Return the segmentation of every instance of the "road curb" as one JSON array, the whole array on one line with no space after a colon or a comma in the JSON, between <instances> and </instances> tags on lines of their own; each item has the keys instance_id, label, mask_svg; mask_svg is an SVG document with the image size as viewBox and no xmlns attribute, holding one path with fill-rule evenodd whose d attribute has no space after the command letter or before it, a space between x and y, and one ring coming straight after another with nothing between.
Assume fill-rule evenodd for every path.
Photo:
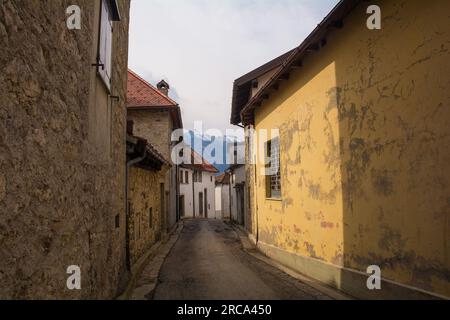
<instances>
[{"instance_id":1,"label":"road curb","mask_svg":"<svg viewBox=\"0 0 450 320\"><path fill-rule=\"evenodd\" d=\"M116 300L147 300L148 296L152 294L156 286L159 273L163 262L178 239L180 233L184 226L183 221L179 221L169 234L167 238L153 245L138 261L132 268L131 272L132 274L126 289ZM143 285L139 285L139 281L144 272L154 258L159 256L160 254L158 264L152 271L152 273L157 275L152 283L145 284ZM164 256L160 255L165 252Z\"/></svg>"},{"instance_id":2,"label":"road curb","mask_svg":"<svg viewBox=\"0 0 450 320\"><path fill-rule=\"evenodd\" d=\"M285 266L266 256L259 250L257 246L250 241L249 236L247 231L240 226L230 223L229 225L234 229L238 236L240 240L242 245L242 249L250 255L259 260L274 267L292 277L304 283L335 300L354 300L354 298L342 292L328 286L314 279L310 278L295 271Z\"/></svg>"}]
</instances>

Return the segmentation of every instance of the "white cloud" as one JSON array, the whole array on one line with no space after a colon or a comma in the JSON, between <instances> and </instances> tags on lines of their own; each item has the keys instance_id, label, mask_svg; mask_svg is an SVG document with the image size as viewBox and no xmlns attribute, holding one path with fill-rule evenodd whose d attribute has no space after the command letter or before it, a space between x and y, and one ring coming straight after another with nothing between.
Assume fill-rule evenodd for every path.
<instances>
[{"instance_id":1,"label":"white cloud","mask_svg":"<svg viewBox=\"0 0 450 320\"><path fill-rule=\"evenodd\" d=\"M338 1L333 0L182 0L132 0L130 28L130 43L129 64L132 69L154 84L163 78L171 84L172 97L178 101L182 109L183 120L186 128L192 128L195 120L203 120L205 128L218 128L222 130L230 126L229 122L231 105L232 84L235 79L300 44Z\"/></svg>"}]
</instances>

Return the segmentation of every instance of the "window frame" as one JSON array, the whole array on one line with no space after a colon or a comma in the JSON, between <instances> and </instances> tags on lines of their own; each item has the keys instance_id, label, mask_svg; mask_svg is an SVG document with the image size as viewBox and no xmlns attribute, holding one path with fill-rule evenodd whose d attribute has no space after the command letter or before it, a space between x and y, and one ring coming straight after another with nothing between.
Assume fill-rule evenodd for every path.
<instances>
[{"instance_id":1,"label":"window frame","mask_svg":"<svg viewBox=\"0 0 450 320\"><path fill-rule=\"evenodd\" d=\"M97 52L96 62L97 74L102 81L109 93L111 92L113 66L113 44L114 22L121 20L121 17L118 5L117 0L100 0L100 7L99 18Z\"/></svg>"},{"instance_id":2,"label":"window frame","mask_svg":"<svg viewBox=\"0 0 450 320\"><path fill-rule=\"evenodd\" d=\"M265 165L265 196L267 200L271 200L282 201L282 191L281 168L281 159L280 140L279 136L265 142L265 155L268 160ZM278 168L277 173L273 174L269 171L272 169L273 153L275 151L278 153L275 159L278 161ZM273 182L274 182L274 175L276 180L275 184L277 184L279 188L277 194L274 194ZM274 147L274 142L276 142L276 147Z\"/></svg>"},{"instance_id":3,"label":"window frame","mask_svg":"<svg viewBox=\"0 0 450 320\"><path fill-rule=\"evenodd\" d=\"M97 74L102 81L108 91L111 92L112 64L113 38L113 18L111 5L111 1L107 0L100 0L99 27L96 64Z\"/></svg>"}]
</instances>

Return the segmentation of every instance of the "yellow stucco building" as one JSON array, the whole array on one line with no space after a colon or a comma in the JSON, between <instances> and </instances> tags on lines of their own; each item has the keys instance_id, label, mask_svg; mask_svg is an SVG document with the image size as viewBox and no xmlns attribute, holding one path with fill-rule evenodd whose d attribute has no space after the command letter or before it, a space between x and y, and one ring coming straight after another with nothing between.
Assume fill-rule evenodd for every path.
<instances>
[{"instance_id":1,"label":"yellow stucco building","mask_svg":"<svg viewBox=\"0 0 450 320\"><path fill-rule=\"evenodd\" d=\"M233 100L232 123L245 125L247 132L254 127L257 136L261 129L279 129L277 148L269 147L269 154L279 152L280 175L265 176L265 163L257 161L256 165L247 165L247 182L252 192L249 224L247 228L251 237L265 254L300 272L361 298L450 298L450 261L449 252L450 232L450 128L450 94L450 2L442 0L429 2L420 0L376 1L372 3L352 0L340 2L335 8L298 48L236 80ZM369 276L366 272L370 264L381 267L382 290L368 290L366 283ZM381 29L370 30L367 26L369 4L381 8ZM252 145L248 139L247 160L255 160L261 148L267 147L268 138Z\"/></svg>"}]
</instances>

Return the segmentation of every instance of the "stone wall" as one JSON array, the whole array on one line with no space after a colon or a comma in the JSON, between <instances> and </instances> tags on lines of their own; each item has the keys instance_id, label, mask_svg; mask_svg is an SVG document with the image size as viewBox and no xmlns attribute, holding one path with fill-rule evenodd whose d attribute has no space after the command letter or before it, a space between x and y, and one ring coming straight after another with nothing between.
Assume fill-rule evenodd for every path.
<instances>
[{"instance_id":1,"label":"stone wall","mask_svg":"<svg viewBox=\"0 0 450 320\"><path fill-rule=\"evenodd\" d=\"M147 250L154 244L161 239L162 231L160 184L165 182L165 174L168 169L165 165L161 171L154 171L146 170L134 167L130 169L129 184L129 194L128 194L130 206L129 212L130 246L130 251L131 263L134 264L142 255Z\"/></svg>"},{"instance_id":2,"label":"stone wall","mask_svg":"<svg viewBox=\"0 0 450 320\"><path fill-rule=\"evenodd\" d=\"M91 137L97 132L90 120L96 107L91 97L101 93L95 91L95 69L90 65L95 62L99 7L99 3L91 0L54 1L0 0L0 84L1 92L0 115L0 298L110 298L116 295L125 271L125 222L124 209L126 96L129 0L118 1L122 22L114 22L113 49L113 73L112 94L120 97L110 108L110 153L99 156L95 151L98 146ZM67 30L65 9L71 4L78 4L82 11L82 30ZM66 268L71 265L81 266L82 290L69 291L66 286ZM119 228L114 227L117 214L120 218Z\"/></svg>"},{"instance_id":3,"label":"stone wall","mask_svg":"<svg viewBox=\"0 0 450 320\"><path fill-rule=\"evenodd\" d=\"M127 113L128 120L132 120L134 124L134 135L146 139L151 144L168 160L170 159L170 137L172 125L169 111L132 110L128 109L128 115Z\"/></svg>"},{"instance_id":4,"label":"stone wall","mask_svg":"<svg viewBox=\"0 0 450 320\"><path fill-rule=\"evenodd\" d=\"M128 109L128 120L132 120L134 124L134 134L139 137L146 139L150 143L163 155L166 160L171 161L171 139L173 123L169 110L160 111L146 110L136 110ZM163 223L163 228L165 232L170 230L176 223L176 202L177 204L176 193L177 184L176 177L176 172L177 168L173 165L166 174L165 185L165 189L167 193L165 202L167 208Z\"/></svg>"}]
</instances>

